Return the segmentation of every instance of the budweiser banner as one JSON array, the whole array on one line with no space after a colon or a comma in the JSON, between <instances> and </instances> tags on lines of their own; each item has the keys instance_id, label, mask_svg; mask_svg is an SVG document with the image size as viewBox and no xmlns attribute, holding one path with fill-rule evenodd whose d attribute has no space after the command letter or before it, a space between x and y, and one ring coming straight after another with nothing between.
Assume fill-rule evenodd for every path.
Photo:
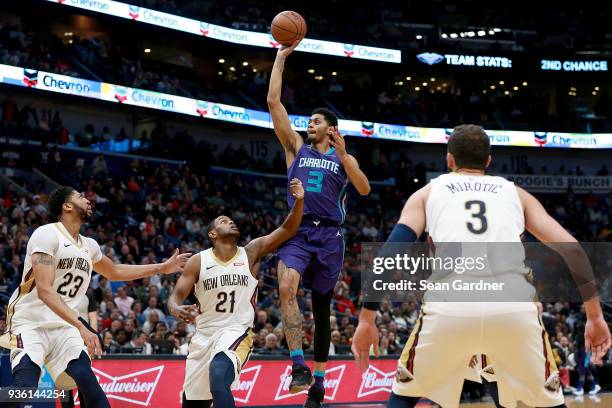
<instances>
[{"instance_id":1,"label":"budweiser banner","mask_svg":"<svg viewBox=\"0 0 612 408\"><path fill-rule=\"evenodd\" d=\"M96 375L113 408L131 408L146 407L165 408L180 407L185 364L185 360L124 360L103 359L94 361L93 366ZM329 403L386 402L390 394L397 364L395 359L372 360L369 369L362 374L355 365L352 359L329 361L324 385L326 389L325 401ZM306 391L293 395L289 393L290 374L291 370L290 361L251 360L242 371L238 382L232 390L238 406L253 407L262 406L302 405L306 398ZM77 395L76 404L80 405Z\"/></svg>"}]
</instances>

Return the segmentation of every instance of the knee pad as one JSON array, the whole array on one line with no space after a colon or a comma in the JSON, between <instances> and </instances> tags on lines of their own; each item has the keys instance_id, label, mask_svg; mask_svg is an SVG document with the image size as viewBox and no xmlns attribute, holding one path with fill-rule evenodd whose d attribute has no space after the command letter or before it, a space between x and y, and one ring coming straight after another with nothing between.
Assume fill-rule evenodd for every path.
<instances>
[{"instance_id":1,"label":"knee pad","mask_svg":"<svg viewBox=\"0 0 612 408\"><path fill-rule=\"evenodd\" d=\"M210 366L210 388L213 398L214 406L229 408L235 408L234 398L230 389L232 383L235 377L234 366L230 358L223 352L219 352L213 359Z\"/></svg>"},{"instance_id":2,"label":"knee pad","mask_svg":"<svg viewBox=\"0 0 612 408\"><path fill-rule=\"evenodd\" d=\"M219 352L212 360L209 371L210 375L211 392L218 391L229 390L231 385L235 378L234 365L228 356L224 352Z\"/></svg>"},{"instance_id":3,"label":"knee pad","mask_svg":"<svg viewBox=\"0 0 612 408\"><path fill-rule=\"evenodd\" d=\"M37 387L41 371L40 367L33 362L27 354L26 354L12 371L13 377L13 385L20 387Z\"/></svg>"},{"instance_id":4,"label":"knee pad","mask_svg":"<svg viewBox=\"0 0 612 408\"><path fill-rule=\"evenodd\" d=\"M89 358L83 350L78 358L69 362L65 372L72 377L77 384L81 398L85 401L88 408L110 408L109 402L91 368L91 363Z\"/></svg>"}]
</instances>

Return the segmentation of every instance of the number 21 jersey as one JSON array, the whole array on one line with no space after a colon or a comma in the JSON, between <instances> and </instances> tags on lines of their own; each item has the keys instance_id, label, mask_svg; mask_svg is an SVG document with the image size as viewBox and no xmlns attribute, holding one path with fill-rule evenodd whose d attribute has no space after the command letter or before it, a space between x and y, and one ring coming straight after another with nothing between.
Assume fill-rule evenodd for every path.
<instances>
[{"instance_id":1,"label":"number 21 jersey","mask_svg":"<svg viewBox=\"0 0 612 408\"><path fill-rule=\"evenodd\" d=\"M243 332L253 325L255 314L258 281L252 276L246 252L243 247L237 247L237 253L233 258L226 262L219 260L210 248L200 253L200 272L195 287L195 293L198 303L200 313L196 319L196 325L197 329L207 335L211 335L221 329L239 327Z\"/></svg>"},{"instance_id":2,"label":"number 21 jersey","mask_svg":"<svg viewBox=\"0 0 612 408\"><path fill-rule=\"evenodd\" d=\"M33 271L32 255L36 253L43 253L51 256L55 272L53 288L61 297L64 302L78 314L78 306L85 296L90 282L94 264L103 257L98 243L93 239L79 235L78 240L74 240L62 223L58 222L45 225L38 228L34 231L28 242L21 283L10 298L7 314L7 329L11 334L34 328L48 328L66 326L72 326L56 314L39 298Z\"/></svg>"}]
</instances>

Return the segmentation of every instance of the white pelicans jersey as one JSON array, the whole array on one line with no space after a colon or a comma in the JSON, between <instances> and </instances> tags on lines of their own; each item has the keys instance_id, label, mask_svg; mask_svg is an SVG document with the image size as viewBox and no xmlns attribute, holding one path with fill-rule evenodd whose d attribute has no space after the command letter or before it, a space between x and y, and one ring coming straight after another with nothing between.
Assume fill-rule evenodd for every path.
<instances>
[{"instance_id":1,"label":"white pelicans jersey","mask_svg":"<svg viewBox=\"0 0 612 408\"><path fill-rule=\"evenodd\" d=\"M200 313L196 319L197 330L209 334L222 329L240 327L244 331L251 327L254 321L258 281L252 276L247 255L244 247L238 247L236 255L227 262L223 262L216 257L211 248L200 253L201 261L199 276L195 286L195 293L199 306Z\"/></svg>"},{"instance_id":2,"label":"white pelicans jersey","mask_svg":"<svg viewBox=\"0 0 612 408\"><path fill-rule=\"evenodd\" d=\"M471 176L451 173L440 176L430 181L431 188L426 207L427 228L433 242L521 242L520 237L524 230L524 213L516 187L513 183L501 177L493 176Z\"/></svg>"},{"instance_id":3,"label":"white pelicans jersey","mask_svg":"<svg viewBox=\"0 0 612 408\"><path fill-rule=\"evenodd\" d=\"M524 212L516 186L502 177L451 173L440 176L430 181L431 188L426 205L426 224L438 260L455 259L455 268L433 267L429 281L438 284L444 291L431 290L426 293L424 300L434 302L458 301L468 302L458 306L449 305L453 312L462 313L465 307L474 310L474 301L491 302L490 310L496 310L502 301L529 303L534 300L535 289L528 281L529 268L525 266L525 251L520 237L525 228ZM495 284L503 290L470 290L468 285L482 283Z\"/></svg>"},{"instance_id":4,"label":"white pelicans jersey","mask_svg":"<svg viewBox=\"0 0 612 408\"><path fill-rule=\"evenodd\" d=\"M50 309L39 297L34 278L32 263L32 255L36 253L43 253L52 256L55 269L55 277L53 283L53 288L61 297L66 304L78 314L78 306L85 300L93 269L93 264L97 263L103 257L98 243L93 239L79 235L77 242L73 239L62 223L58 222L45 225L38 228L34 231L27 245L27 250L21 284L15 291L11 297L7 312L7 330L12 334L35 328L49 328L66 326L73 327Z\"/></svg>"}]
</instances>

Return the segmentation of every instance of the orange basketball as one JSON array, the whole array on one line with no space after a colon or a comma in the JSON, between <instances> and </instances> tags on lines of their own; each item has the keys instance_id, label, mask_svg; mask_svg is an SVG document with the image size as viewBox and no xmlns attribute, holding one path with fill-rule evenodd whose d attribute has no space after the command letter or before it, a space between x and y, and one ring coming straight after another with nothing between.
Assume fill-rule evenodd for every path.
<instances>
[{"instance_id":1,"label":"orange basketball","mask_svg":"<svg viewBox=\"0 0 612 408\"><path fill-rule=\"evenodd\" d=\"M307 26L304 18L299 13L292 11L283 11L275 16L271 24L271 32L274 39L279 43L285 45L290 45L295 41L304 37L307 31Z\"/></svg>"}]
</instances>

